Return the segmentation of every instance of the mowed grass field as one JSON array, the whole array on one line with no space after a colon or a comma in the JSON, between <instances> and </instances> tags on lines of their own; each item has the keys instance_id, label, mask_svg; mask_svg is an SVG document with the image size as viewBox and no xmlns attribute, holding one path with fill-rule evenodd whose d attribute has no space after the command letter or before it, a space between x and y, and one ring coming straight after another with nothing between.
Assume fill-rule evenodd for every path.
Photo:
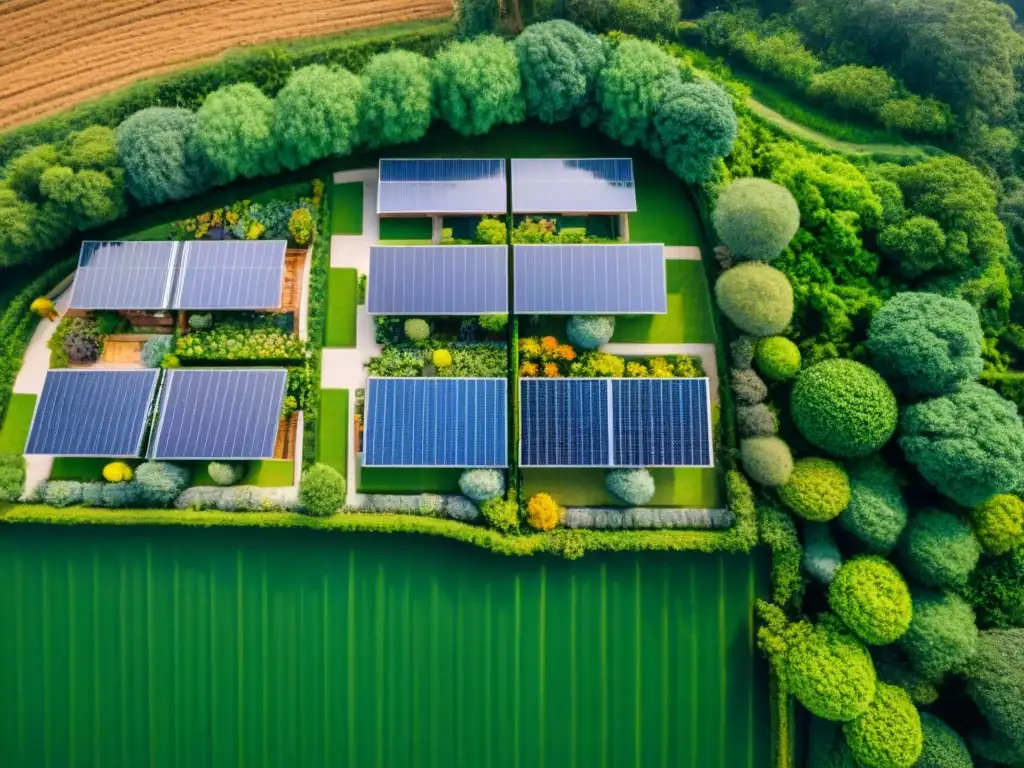
<instances>
[{"instance_id":1,"label":"mowed grass field","mask_svg":"<svg viewBox=\"0 0 1024 768\"><path fill-rule=\"evenodd\" d=\"M579 561L497 556L455 543L394 535L334 535L291 531L9 527L0 538L0 584L8 626L0 638L0 760L6 768L53 766L284 766L556 768L767 768L770 762L767 680L754 645L753 599L767 587L767 558L691 553L588 555Z\"/></svg>"},{"instance_id":2,"label":"mowed grass field","mask_svg":"<svg viewBox=\"0 0 1024 768\"><path fill-rule=\"evenodd\" d=\"M86 3L72 3L65 0L6 0L0 9L0 129L35 120L126 86L133 82L213 59L229 49L291 39L321 37L347 31L405 21L446 17L452 14L452 0L312 0L284 6L272 0L231 0L227 3L210 0L96 0Z\"/></svg>"}]
</instances>

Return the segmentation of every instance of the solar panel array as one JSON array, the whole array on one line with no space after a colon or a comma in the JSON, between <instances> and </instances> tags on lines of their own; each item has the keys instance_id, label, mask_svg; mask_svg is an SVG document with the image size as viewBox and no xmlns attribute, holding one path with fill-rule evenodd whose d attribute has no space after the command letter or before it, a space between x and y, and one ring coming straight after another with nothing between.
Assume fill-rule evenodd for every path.
<instances>
[{"instance_id":1,"label":"solar panel array","mask_svg":"<svg viewBox=\"0 0 1024 768\"><path fill-rule=\"evenodd\" d=\"M601 158L597 159L512 159L512 213L615 214L633 212L637 210L632 160L627 158Z\"/></svg>"},{"instance_id":2,"label":"solar panel array","mask_svg":"<svg viewBox=\"0 0 1024 768\"><path fill-rule=\"evenodd\" d=\"M155 459L253 459L273 457L283 399L285 395L287 373L286 369L173 369L167 371L160 399L157 424L149 447L149 457Z\"/></svg>"},{"instance_id":3,"label":"solar panel array","mask_svg":"<svg viewBox=\"0 0 1024 768\"><path fill-rule=\"evenodd\" d=\"M471 315L508 313L508 247L501 245L459 245L455 246L385 246L371 247L367 302L367 309L370 314L395 315Z\"/></svg>"},{"instance_id":4,"label":"solar panel array","mask_svg":"<svg viewBox=\"0 0 1024 768\"><path fill-rule=\"evenodd\" d=\"M25 453L62 456L135 457L139 455L155 391L159 370L48 370L32 422Z\"/></svg>"},{"instance_id":5,"label":"solar panel array","mask_svg":"<svg viewBox=\"0 0 1024 768\"><path fill-rule=\"evenodd\" d=\"M502 378L371 378L367 381L362 465L368 467L504 467L508 466L507 405L507 381Z\"/></svg>"},{"instance_id":6,"label":"solar panel array","mask_svg":"<svg viewBox=\"0 0 1024 768\"><path fill-rule=\"evenodd\" d=\"M272 309L281 306L287 240L270 241L198 241L183 244L177 286L171 307L175 309L198 310L246 310Z\"/></svg>"},{"instance_id":7,"label":"solar panel array","mask_svg":"<svg viewBox=\"0 0 1024 768\"><path fill-rule=\"evenodd\" d=\"M177 242L153 242L147 241L129 242L87 241L82 243L70 305L71 309L94 310L150 310L168 308L175 274L175 266L182 244Z\"/></svg>"},{"instance_id":8,"label":"solar panel array","mask_svg":"<svg viewBox=\"0 0 1024 768\"><path fill-rule=\"evenodd\" d=\"M514 305L516 314L662 314L667 312L666 270L663 245L658 244L578 245L515 245L514 250Z\"/></svg>"},{"instance_id":9,"label":"solar panel array","mask_svg":"<svg viewBox=\"0 0 1024 768\"><path fill-rule=\"evenodd\" d=\"M504 159L381 159L379 169L377 214L465 215L505 213L507 209L507 191Z\"/></svg>"},{"instance_id":10,"label":"solar panel array","mask_svg":"<svg viewBox=\"0 0 1024 768\"><path fill-rule=\"evenodd\" d=\"M520 466L549 467L572 466L604 467L714 466L708 379L571 379L524 379L520 381L521 407Z\"/></svg>"}]
</instances>

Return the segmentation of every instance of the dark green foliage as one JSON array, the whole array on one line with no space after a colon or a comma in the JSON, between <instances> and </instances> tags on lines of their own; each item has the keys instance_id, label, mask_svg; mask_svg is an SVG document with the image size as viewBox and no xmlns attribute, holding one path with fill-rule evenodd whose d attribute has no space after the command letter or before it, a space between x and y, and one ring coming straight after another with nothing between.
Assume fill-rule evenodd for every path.
<instances>
[{"instance_id":1,"label":"dark green foliage","mask_svg":"<svg viewBox=\"0 0 1024 768\"><path fill-rule=\"evenodd\" d=\"M117 129L118 160L124 169L126 189L140 205L152 205L193 196L207 187L207 173L197 139L197 118L192 112L181 108L153 107L135 113L122 122Z\"/></svg>"},{"instance_id":2,"label":"dark green foliage","mask_svg":"<svg viewBox=\"0 0 1024 768\"><path fill-rule=\"evenodd\" d=\"M776 336L763 339L758 343L755 357L758 369L768 378L774 381L787 381L796 377L801 367L801 356L798 347L786 337Z\"/></svg>"},{"instance_id":3,"label":"dark green foliage","mask_svg":"<svg viewBox=\"0 0 1024 768\"><path fill-rule=\"evenodd\" d=\"M196 114L196 140L211 169L211 180L218 184L227 184L240 176L250 178L265 174L275 174L280 168L277 158L277 148L272 130L274 103L251 83L241 83L219 89L208 96Z\"/></svg>"},{"instance_id":4,"label":"dark green foliage","mask_svg":"<svg viewBox=\"0 0 1024 768\"><path fill-rule=\"evenodd\" d=\"M979 625L984 628L1008 629L1014 627L1024 627L1024 547L1020 547L1010 554L999 558L985 559L972 575L966 594L977 613Z\"/></svg>"},{"instance_id":5,"label":"dark green foliage","mask_svg":"<svg viewBox=\"0 0 1024 768\"><path fill-rule=\"evenodd\" d=\"M843 731L852 754L858 763L869 768L912 768L922 752L922 733L920 717L908 694L900 688L883 683L878 683L875 697L867 711L853 720L844 724Z\"/></svg>"},{"instance_id":6,"label":"dark green foliage","mask_svg":"<svg viewBox=\"0 0 1024 768\"><path fill-rule=\"evenodd\" d=\"M593 102L598 74L605 60L605 45L600 39L563 20L555 20L529 26L516 40L514 44L519 63L526 114L546 123L558 122L580 113Z\"/></svg>"},{"instance_id":7,"label":"dark green foliage","mask_svg":"<svg viewBox=\"0 0 1024 768\"><path fill-rule=\"evenodd\" d=\"M334 468L317 462L303 471L300 482L299 500L301 508L309 515L317 517L324 517L332 515L341 510L345 503L346 487L345 478Z\"/></svg>"},{"instance_id":8,"label":"dark green foliage","mask_svg":"<svg viewBox=\"0 0 1024 768\"><path fill-rule=\"evenodd\" d=\"M454 4L454 19L460 36L471 37L481 34L493 32L499 20L500 0L456 0Z\"/></svg>"},{"instance_id":9,"label":"dark green foliage","mask_svg":"<svg viewBox=\"0 0 1024 768\"><path fill-rule=\"evenodd\" d=\"M770 505L759 505L758 510L758 525L760 540L772 550L771 568L772 601L777 605L785 607L799 602L803 598L804 587L801 566L802 549L795 525L790 515L776 506Z\"/></svg>"},{"instance_id":10,"label":"dark green foliage","mask_svg":"<svg viewBox=\"0 0 1024 768\"><path fill-rule=\"evenodd\" d=\"M870 550L882 554L888 554L894 547L907 522L908 510L894 473L880 458L875 458L854 462L849 466L850 488L850 502L839 518L840 525L867 545Z\"/></svg>"},{"instance_id":11,"label":"dark green foliage","mask_svg":"<svg viewBox=\"0 0 1024 768\"><path fill-rule=\"evenodd\" d=\"M811 718L808 738L809 742L809 757L807 765L816 768L858 768L842 734L842 729L840 724L816 718Z\"/></svg>"},{"instance_id":12,"label":"dark green foliage","mask_svg":"<svg viewBox=\"0 0 1024 768\"><path fill-rule=\"evenodd\" d=\"M793 314L793 293L789 280L782 272L759 262L747 262L729 269L720 276L715 285L715 295L719 308L727 318L743 332L756 336L768 336L778 334L786 328Z\"/></svg>"},{"instance_id":13,"label":"dark green foliage","mask_svg":"<svg viewBox=\"0 0 1024 768\"><path fill-rule=\"evenodd\" d=\"M907 458L936 489L963 506L975 506L998 494L1012 491L1024 482L1024 426L1015 406L992 391L976 383L968 383L958 392L910 406L902 413L900 444Z\"/></svg>"},{"instance_id":14,"label":"dark green foliage","mask_svg":"<svg viewBox=\"0 0 1024 768\"><path fill-rule=\"evenodd\" d=\"M895 261L901 274L908 278L913 279L939 268L946 259L947 243L946 237L940 225L935 220L925 216L913 216L885 228L880 234L878 239L881 250ZM953 246L955 250L960 247L960 242L955 242Z\"/></svg>"},{"instance_id":15,"label":"dark green foliage","mask_svg":"<svg viewBox=\"0 0 1024 768\"><path fill-rule=\"evenodd\" d=\"M359 106L362 88L362 80L345 70L333 70L321 65L313 65L295 71L278 94L274 106L273 133L279 149L279 158L284 168L295 169L329 156L349 154L358 142Z\"/></svg>"},{"instance_id":16,"label":"dark green foliage","mask_svg":"<svg viewBox=\"0 0 1024 768\"><path fill-rule=\"evenodd\" d=\"M910 695L912 701L919 706L927 706L935 703L939 698L939 691L935 682L927 679L911 667L905 656L896 645L889 646L876 646L872 648L872 656L879 679L902 688Z\"/></svg>"},{"instance_id":17,"label":"dark green foliage","mask_svg":"<svg viewBox=\"0 0 1024 768\"><path fill-rule=\"evenodd\" d=\"M395 50L375 56L361 73L363 84L360 105L360 137L371 147L377 147L415 142L425 135L430 126L432 118L432 89L429 60L423 56L409 51Z\"/></svg>"},{"instance_id":18,"label":"dark green foliage","mask_svg":"<svg viewBox=\"0 0 1024 768\"><path fill-rule=\"evenodd\" d=\"M943 721L929 713L920 713L923 738L923 749L915 768L973 768L973 762L967 746L961 737Z\"/></svg>"},{"instance_id":19,"label":"dark green foliage","mask_svg":"<svg viewBox=\"0 0 1024 768\"><path fill-rule=\"evenodd\" d=\"M771 408L763 403L758 403L753 405L737 405L736 412L737 430L742 438L770 436L777 434L778 430L778 418Z\"/></svg>"},{"instance_id":20,"label":"dark green foliage","mask_svg":"<svg viewBox=\"0 0 1024 768\"><path fill-rule=\"evenodd\" d=\"M787 482L779 490L779 498L787 507L800 517L812 522L825 522L838 516L850 501L850 489L846 472L839 464L826 459L810 457L797 460Z\"/></svg>"},{"instance_id":21,"label":"dark green foliage","mask_svg":"<svg viewBox=\"0 0 1024 768\"><path fill-rule=\"evenodd\" d=\"M866 643L876 645L886 645L894 642L906 632L911 620L912 609L910 592L903 578L897 569L881 557L872 555L852 558L839 568L829 588L828 598L830 607L844 622L856 636Z\"/></svg>"},{"instance_id":22,"label":"dark green foliage","mask_svg":"<svg viewBox=\"0 0 1024 768\"><path fill-rule=\"evenodd\" d=\"M160 507L169 506L174 500L188 485L190 475L188 470L183 467L170 463L158 461L148 461L139 465L135 470L135 476L134 485L139 495L139 501L147 506Z\"/></svg>"},{"instance_id":23,"label":"dark green foliage","mask_svg":"<svg viewBox=\"0 0 1024 768\"><path fill-rule=\"evenodd\" d=\"M976 655L970 666L967 688L968 693L988 723L990 733L986 735L993 745L989 751L998 751L1007 757L1006 765L1017 766L1024 762L1024 629L992 630L980 633Z\"/></svg>"},{"instance_id":24,"label":"dark green foliage","mask_svg":"<svg viewBox=\"0 0 1024 768\"><path fill-rule=\"evenodd\" d=\"M737 180L728 185L719 196L714 209L714 226L720 238L733 254L739 257L767 262L776 259L789 244L800 225L801 213L793 196L785 187L764 179L749 178Z\"/></svg>"},{"instance_id":25,"label":"dark green foliage","mask_svg":"<svg viewBox=\"0 0 1024 768\"><path fill-rule=\"evenodd\" d=\"M899 645L916 671L929 680L939 681L948 673L955 673L963 670L977 651L978 632L973 611L967 602L954 593L933 594L922 593L914 596L912 617L909 629L899 640Z\"/></svg>"},{"instance_id":26,"label":"dark green foliage","mask_svg":"<svg viewBox=\"0 0 1024 768\"><path fill-rule=\"evenodd\" d=\"M5 455L0 455L0 502L12 503L17 501L24 490L25 474L25 461L22 455Z\"/></svg>"},{"instance_id":27,"label":"dark green foliage","mask_svg":"<svg viewBox=\"0 0 1024 768\"><path fill-rule=\"evenodd\" d=\"M672 31L679 18L680 11L679 0L564 0L566 14L569 20L590 31L601 32L613 29L645 37L668 36Z\"/></svg>"},{"instance_id":28,"label":"dark green foliage","mask_svg":"<svg viewBox=\"0 0 1024 768\"><path fill-rule=\"evenodd\" d=\"M654 112L653 129L649 149L658 156L663 156L669 169L687 183L701 183L713 177L715 161L729 154L737 135L737 121L730 97L719 86L707 81L692 83L681 83L670 88Z\"/></svg>"},{"instance_id":29,"label":"dark green foliage","mask_svg":"<svg viewBox=\"0 0 1024 768\"><path fill-rule=\"evenodd\" d=\"M518 63L513 46L494 36L484 36L471 41L452 43L434 57L432 68L434 100L438 115L457 132L465 136L483 135L497 125L523 121L525 112Z\"/></svg>"},{"instance_id":30,"label":"dark green foliage","mask_svg":"<svg viewBox=\"0 0 1024 768\"><path fill-rule=\"evenodd\" d=\"M788 444L776 437L756 437L742 440L740 446L741 460L744 472L753 482L766 487L779 487L787 482L793 470L793 460Z\"/></svg>"},{"instance_id":31,"label":"dark green foliage","mask_svg":"<svg viewBox=\"0 0 1024 768\"><path fill-rule=\"evenodd\" d=\"M867 345L877 370L888 379L894 388L916 395L939 395L955 391L961 383L977 378L983 366L981 354L983 334L976 310L965 301L927 293L903 293L895 294L875 315L869 328Z\"/></svg>"},{"instance_id":32,"label":"dark green foliage","mask_svg":"<svg viewBox=\"0 0 1024 768\"><path fill-rule=\"evenodd\" d=\"M908 573L925 585L936 589L963 588L978 562L981 547L968 524L953 514L936 510L924 510L912 515L905 534L904 553Z\"/></svg>"},{"instance_id":33,"label":"dark green foliage","mask_svg":"<svg viewBox=\"0 0 1024 768\"><path fill-rule=\"evenodd\" d=\"M831 360L816 364L800 373L792 392L791 405L793 420L800 432L813 444L834 455L846 458L867 456L883 447L895 430L897 419L897 408L895 398L885 381L870 368L850 360Z\"/></svg>"}]
</instances>

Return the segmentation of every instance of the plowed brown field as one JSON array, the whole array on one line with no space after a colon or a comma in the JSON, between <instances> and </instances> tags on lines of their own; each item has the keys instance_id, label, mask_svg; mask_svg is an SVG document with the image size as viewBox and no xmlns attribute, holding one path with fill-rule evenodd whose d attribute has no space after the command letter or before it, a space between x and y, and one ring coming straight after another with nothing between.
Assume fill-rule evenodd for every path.
<instances>
[{"instance_id":1,"label":"plowed brown field","mask_svg":"<svg viewBox=\"0 0 1024 768\"><path fill-rule=\"evenodd\" d=\"M142 79L215 57L229 48L303 37L322 36L347 30L411 20L451 16L453 0L172 0L9 0L0 3L0 128L9 127L45 116Z\"/></svg>"}]
</instances>

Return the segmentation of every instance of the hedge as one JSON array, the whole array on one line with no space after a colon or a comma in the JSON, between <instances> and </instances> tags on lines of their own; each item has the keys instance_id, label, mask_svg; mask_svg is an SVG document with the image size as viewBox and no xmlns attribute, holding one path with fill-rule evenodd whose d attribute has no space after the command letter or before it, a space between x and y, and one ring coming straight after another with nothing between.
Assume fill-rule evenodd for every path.
<instances>
[{"instance_id":1,"label":"hedge","mask_svg":"<svg viewBox=\"0 0 1024 768\"><path fill-rule=\"evenodd\" d=\"M321 365L325 328L327 281L330 269L331 207L333 198L330 191L333 178L325 180L325 189L318 208L317 230L312 251L308 297L307 328L308 367L312 381L321 383ZM303 433L302 458L304 467L311 466L317 459L317 425L320 409L321 388L318 384L314 389L315 395L307 399L303 413Z\"/></svg>"}]
</instances>

